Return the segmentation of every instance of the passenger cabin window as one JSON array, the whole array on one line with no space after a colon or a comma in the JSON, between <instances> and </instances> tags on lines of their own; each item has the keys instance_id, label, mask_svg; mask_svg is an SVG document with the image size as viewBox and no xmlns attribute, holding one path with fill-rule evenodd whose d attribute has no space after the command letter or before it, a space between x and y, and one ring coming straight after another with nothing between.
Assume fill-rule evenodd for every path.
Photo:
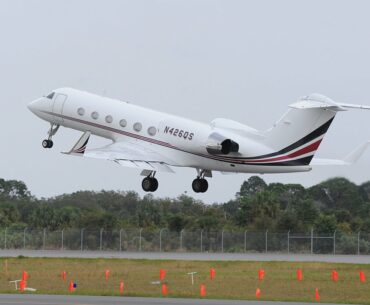
<instances>
[{"instance_id":1,"label":"passenger cabin window","mask_svg":"<svg viewBox=\"0 0 370 305\"><path fill-rule=\"evenodd\" d=\"M151 136L155 136L157 131L157 129L153 126L152 126L148 128L148 134Z\"/></svg>"},{"instance_id":2,"label":"passenger cabin window","mask_svg":"<svg viewBox=\"0 0 370 305\"><path fill-rule=\"evenodd\" d=\"M82 116L86 113L85 112L84 108L80 107L79 109L78 107L77 113L81 116Z\"/></svg>"},{"instance_id":3,"label":"passenger cabin window","mask_svg":"<svg viewBox=\"0 0 370 305\"><path fill-rule=\"evenodd\" d=\"M140 122L136 122L133 126L133 129L138 132L140 132L142 128L142 124Z\"/></svg>"},{"instance_id":4,"label":"passenger cabin window","mask_svg":"<svg viewBox=\"0 0 370 305\"><path fill-rule=\"evenodd\" d=\"M119 123L121 127L126 127L127 125L127 121L125 119L121 119Z\"/></svg>"},{"instance_id":5,"label":"passenger cabin window","mask_svg":"<svg viewBox=\"0 0 370 305\"><path fill-rule=\"evenodd\" d=\"M112 123L113 121L113 117L111 115L107 115L105 118L105 121L108 123Z\"/></svg>"},{"instance_id":6,"label":"passenger cabin window","mask_svg":"<svg viewBox=\"0 0 370 305\"><path fill-rule=\"evenodd\" d=\"M96 118L97 120L99 116L98 112L94 111L93 113L92 111L91 117L96 120Z\"/></svg>"},{"instance_id":7,"label":"passenger cabin window","mask_svg":"<svg viewBox=\"0 0 370 305\"><path fill-rule=\"evenodd\" d=\"M48 99L53 99L53 98L55 94L55 92L51 92L50 94L46 96Z\"/></svg>"}]
</instances>

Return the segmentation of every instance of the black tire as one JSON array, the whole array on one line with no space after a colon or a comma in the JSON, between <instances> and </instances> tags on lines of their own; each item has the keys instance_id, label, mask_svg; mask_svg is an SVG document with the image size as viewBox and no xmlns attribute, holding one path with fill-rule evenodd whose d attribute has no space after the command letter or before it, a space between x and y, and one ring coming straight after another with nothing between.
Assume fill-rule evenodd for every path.
<instances>
[{"instance_id":1,"label":"black tire","mask_svg":"<svg viewBox=\"0 0 370 305\"><path fill-rule=\"evenodd\" d=\"M194 179L192 183L192 187L194 192L198 193L201 192L202 188L202 184L201 179L197 178L198 179Z\"/></svg>"},{"instance_id":2,"label":"black tire","mask_svg":"<svg viewBox=\"0 0 370 305\"><path fill-rule=\"evenodd\" d=\"M49 148L49 141L47 140L43 140L42 143L42 147L45 148Z\"/></svg>"},{"instance_id":3,"label":"black tire","mask_svg":"<svg viewBox=\"0 0 370 305\"><path fill-rule=\"evenodd\" d=\"M152 183L151 178L147 177L143 179L142 183L142 187L145 192L150 192L152 187Z\"/></svg>"},{"instance_id":4,"label":"black tire","mask_svg":"<svg viewBox=\"0 0 370 305\"><path fill-rule=\"evenodd\" d=\"M151 181L151 187L150 191L153 192L155 192L158 188L158 180L155 178L149 178Z\"/></svg>"},{"instance_id":5,"label":"black tire","mask_svg":"<svg viewBox=\"0 0 370 305\"><path fill-rule=\"evenodd\" d=\"M48 140L49 144L48 148L52 148L53 146L53 141L52 140Z\"/></svg>"}]
</instances>

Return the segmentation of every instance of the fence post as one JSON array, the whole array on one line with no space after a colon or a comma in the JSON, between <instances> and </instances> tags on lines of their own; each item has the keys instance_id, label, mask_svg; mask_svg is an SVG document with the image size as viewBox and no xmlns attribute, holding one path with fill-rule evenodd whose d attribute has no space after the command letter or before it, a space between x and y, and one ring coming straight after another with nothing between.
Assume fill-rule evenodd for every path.
<instances>
[{"instance_id":1,"label":"fence post","mask_svg":"<svg viewBox=\"0 0 370 305\"><path fill-rule=\"evenodd\" d=\"M333 236L333 253L335 256L336 252L336 231L335 229Z\"/></svg>"},{"instance_id":2,"label":"fence post","mask_svg":"<svg viewBox=\"0 0 370 305\"><path fill-rule=\"evenodd\" d=\"M311 228L311 254L313 254L313 228Z\"/></svg>"},{"instance_id":3,"label":"fence post","mask_svg":"<svg viewBox=\"0 0 370 305\"><path fill-rule=\"evenodd\" d=\"M122 249L122 233L123 229L120 229L119 233L120 237L120 243L119 250L121 253Z\"/></svg>"},{"instance_id":4,"label":"fence post","mask_svg":"<svg viewBox=\"0 0 370 305\"><path fill-rule=\"evenodd\" d=\"M265 235L265 253L267 253L268 249L268 230L266 230Z\"/></svg>"},{"instance_id":5,"label":"fence post","mask_svg":"<svg viewBox=\"0 0 370 305\"><path fill-rule=\"evenodd\" d=\"M141 253L142 249L142 230L144 229L140 228L139 233L139 250Z\"/></svg>"},{"instance_id":6,"label":"fence post","mask_svg":"<svg viewBox=\"0 0 370 305\"><path fill-rule=\"evenodd\" d=\"M184 230L183 228L180 232L180 251L183 251L183 234Z\"/></svg>"},{"instance_id":7,"label":"fence post","mask_svg":"<svg viewBox=\"0 0 370 305\"><path fill-rule=\"evenodd\" d=\"M244 233L244 251L246 254L247 246L247 230L245 230Z\"/></svg>"},{"instance_id":8,"label":"fence post","mask_svg":"<svg viewBox=\"0 0 370 305\"><path fill-rule=\"evenodd\" d=\"M159 235L160 243L160 251L158 252L162 252L162 233L164 229L165 231L165 228L161 228L163 229L160 229Z\"/></svg>"},{"instance_id":9,"label":"fence post","mask_svg":"<svg viewBox=\"0 0 370 305\"><path fill-rule=\"evenodd\" d=\"M4 249L8 248L7 247L7 228L5 228L5 232L3 233L5 233L4 240Z\"/></svg>"},{"instance_id":10,"label":"fence post","mask_svg":"<svg viewBox=\"0 0 370 305\"><path fill-rule=\"evenodd\" d=\"M83 251L83 239L84 235L83 237L84 229L83 227L81 230L81 251Z\"/></svg>"},{"instance_id":11,"label":"fence post","mask_svg":"<svg viewBox=\"0 0 370 305\"><path fill-rule=\"evenodd\" d=\"M360 255L360 231L358 232L357 241L357 254Z\"/></svg>"},{"instance_id":12,"label":"fence post","mask_svg":"<svg viewBox=\"0 0 370 305\"><path fill-rule=\"evenodd\" d=\"M46 228L44 228L43 231L43 250L45 250L46 236Z\"/></svg>"},{"instance_id":13,"label":"fence post","mask_svg":"<svg viewBox=\"0 0 370 305\"><path fill-rule=\"evenodd\" d=\"M288 251L288 255L290 252L290 229L287 234L287 241Z\"/></svg>"},{"instance_id":14,"label":"fence post","mask_svg":"<svg viewBox=\"0 0 370 305\"><path fill-rule=\"evenodd\" d=\"M100 251L102 251L102 242L103 230L105 229L101 228L100 231Z\"/></svg>"},{"instance_id":15,"label":"fence post","mask_svg":"<svg viewBox=\"0 0 370 305\"><path fill-rule=\"evenodd\" d=\"M64 249L64 229L62 229L61 234L61 239L62 243L61 248L62 252Z\"/></svg>"},{"instance_id":16,"label":"fence post","mask_svg":"<svg viewBox=\"0 0 370 305\"><path fill-rule=\"evenodd\" d=\"M223 254L224 250L224 230L222 230L221 235L221 251Z\"/></svg>"},{"instance_id":17,"label":"fence post","mask_svg":"<svg viewBox=\"0 0 370 305\"><path fill-rule=\"evenodd\" d=\"M26 245L26 229L28 228L24 228L23 235L23 249L25 249Z\"/></svg>"},{"instance_id":18,"label":"fence post","mask_svg":"<svg viewBox=\"0 0 370 305\"><path fill-rule=\"evenodd\" d=\"M203 230L201 230L200 241L200 248L201 252L200 250L201 254L203 251Z\"/></svg>"}]
</instances>

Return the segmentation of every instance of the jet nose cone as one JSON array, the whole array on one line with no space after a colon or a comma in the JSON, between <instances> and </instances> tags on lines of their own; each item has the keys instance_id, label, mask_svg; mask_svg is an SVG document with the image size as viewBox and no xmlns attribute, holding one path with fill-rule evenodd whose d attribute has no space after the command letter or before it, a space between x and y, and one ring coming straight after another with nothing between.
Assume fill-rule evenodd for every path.
<instances>
[{"instance_id":1,"label":"jet nose cone","mask_svg":"<svg viewBox=\"0 0 370 305\"><path fill-rule=\"evenodd\" d=\"M33 101L27 105L28 109L32 112L36 114L36 112L40 110L42 101L42 99L37 99Z\"/></svg>"}]
</instances>

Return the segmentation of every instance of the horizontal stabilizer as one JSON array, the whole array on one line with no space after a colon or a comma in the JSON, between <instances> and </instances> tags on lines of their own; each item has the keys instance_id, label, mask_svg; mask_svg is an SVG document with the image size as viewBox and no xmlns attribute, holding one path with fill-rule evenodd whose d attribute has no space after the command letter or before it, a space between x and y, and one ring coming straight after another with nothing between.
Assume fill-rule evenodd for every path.
<instances>
[{"instance_id":1,"label":"horizontal stabilizer","mask_svg":"<svg viewBox=\"0 0 370 305\"><path fill-rule=\"evenodd\" d=\"M62 152L65 154L75 155L79 156L83 156L85 152L88 142L90 138L91 133L90 131L86 131L80 138L77 142L72 148L69 152Z\"/></svg>"},{"instance_id":2,"label":"horizontal stabilizer","mask_svg":"<svg viewBox=\"0 0 370 305\"><path fill-rule=\"evenodd\" d=\"M291 108L302 109L322 108L337 111L345 111L349 109L359 109L370 110L370 106L366 105L351 104L345 103L338 103L327 97L320 94L315 93L308 96L304 97L300 99L295 103L290 105Z\"/></svg>"},{"instance_id":3,"label":"horizontal stabilizer","mask_svg":"<svg viewBox=\"0 0 370 305\"><path fill-rule=\"evenodd\" d=\"M344 159L327 159L315 158L311 161L310 165L351 165L355 163L363 154L370 144L370 141L364 143L359 146L345 157Z\"/></svg>"},{"instance_id":4,"label":"horizontal stabilizer","mask_svg":"<svg viewBox=\"0 0 370 305\"><path fill-rule=\"evenodd\" d=\"M359 109L370 110L370 106L366 105L349 104L341 103L340 103L340 107L341 106L345 108Z\"/></svg>"}]
</instances>

